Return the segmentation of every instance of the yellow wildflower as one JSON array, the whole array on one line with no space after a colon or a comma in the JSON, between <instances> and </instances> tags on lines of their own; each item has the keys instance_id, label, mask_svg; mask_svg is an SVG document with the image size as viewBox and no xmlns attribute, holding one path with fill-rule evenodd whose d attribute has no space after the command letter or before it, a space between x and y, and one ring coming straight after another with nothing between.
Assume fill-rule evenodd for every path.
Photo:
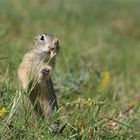
<instances>
[{"instance_id":1,"label":"yellow wildflower","mask_svg":"<svg viewBox=\"0 0 140 140\"><path fill-rule=\"evenodd\" d=\"M88 98L87 103L88 106L90 107L94 104L92 99L90 98Z\"/></svg>"},{"instance_id":2,"label":"yellow wildflower","mask_svg":"<svg viewBox=\"0 0 140 140\"><path fill-rule=\"evenodd\" d=\"M2 107L0 110L0 117L3 117L7 111L6 108Z\"/></svg>"},{"instance_id":3,"label":"yellow wildflower","mask_svg":"<svg viewBox=\"0 0 140 140\"><path fill-rule=\"evenodd\" d=\"M106 72L103 72L102 78L100 84L101 90L106 91L108 89L110 82L111 77L109 72L108 71L104 71Z\"/></svg>"}]
</instances>

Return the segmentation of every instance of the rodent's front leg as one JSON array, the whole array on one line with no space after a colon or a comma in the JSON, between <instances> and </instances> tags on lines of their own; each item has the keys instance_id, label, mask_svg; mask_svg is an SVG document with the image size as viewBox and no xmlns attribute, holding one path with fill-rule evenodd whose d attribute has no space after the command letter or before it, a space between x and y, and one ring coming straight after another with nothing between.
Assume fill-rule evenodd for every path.
<instances>
[{"instance_id":1,"label":"rodent's front leg","mask_svg":"<svg viewBox=\"0 0 140 140\"><path fill-rule=\"evenodd\" d=\"M41 72L42 76L44 76L44 77L49 75L50 73L50 69L46 68L42 69Z\"/></svg>"},{"instance_id":2,"label":"rodent's front leg","mask_svg":"<svg viewBox=\"0 0 140 140\"><path fill-rule=\"evenodd\" d=\"M38 83L40 83L47 79L49 79L51 75L52 70L51 66L47 65L43 65L40 69L39 71L38 78Z\"/></svg>"}]
</instances>

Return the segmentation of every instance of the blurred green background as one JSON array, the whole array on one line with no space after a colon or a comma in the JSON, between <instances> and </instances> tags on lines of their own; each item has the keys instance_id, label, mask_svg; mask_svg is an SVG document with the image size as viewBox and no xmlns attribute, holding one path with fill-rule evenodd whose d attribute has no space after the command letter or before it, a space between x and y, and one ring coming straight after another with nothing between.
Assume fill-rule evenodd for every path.
<instances>
[{"instance_id":1,"label":"blurred green background","mask_svg":"<svg viewBox=\"0 0 140 140\"><path fill-rule=\"evenodd\" d=\"M103 97L112 108L108 108L108 112L119 112L125 110L130 105L136 107L134 118L139 118L138 112L140 112L139 108L140 96L140 13L140 0L63 0L0 0L0 78L3 78L8 67L8 76L14 89L18 86L17 77L17 69L24 55L31 47L35 36L45 32L55 35L60 35L60 40L61 50L58 57L56 69L54 73L54 82L56 90L58 90L58 96L62 95L60 102L73 101L73 98L77 99L77 98L82 96L88 98L88 97L93 98ZM97 88L98 86L100 77L104 71L108 71L110 74L110 79L111 88L108 93L100 93ZM89 77L88 72L89 66L93 72ZM9 94L5 94L6 97L12 97L13 95ZM139 119L136 123L140 123ZM6 105L8 105L8 100Z\"/></svg>"},{"instance_id":2,"label":"blurred green background","mask_svg":"<svg viewBox=\"0 0 140 140\"><path fill-rule=\"evenodd\" d=\"M140 58L139 53L140 45L139 41L140 33L140 27L139 10L140 2L135 0L136 1L116 0L98 0L100 1L92 0L44 0L37 1L27 0L9 0L0 0L0 35L1 39L0 44L0 59L1 57L0 64L1 64L0 71L1 77L8 65L10 67L10 71L14 76L14 80L16 77L16 70L24 54L29 50L32 45L33 40L36 35L45 32L56 35L60 35L61 52L58 58L58 61L56 69L62 75L66 73L69 69L73 69L78 72L84 67L86 69L90 65L95 69L104 70L106 69L110 71L112 75L112 82L116 81L116 87L120 84L126 83L122 86L134 95L137 93L140 88L140 80L139 76L140 64Z\"/></svg>"}]
</instances>

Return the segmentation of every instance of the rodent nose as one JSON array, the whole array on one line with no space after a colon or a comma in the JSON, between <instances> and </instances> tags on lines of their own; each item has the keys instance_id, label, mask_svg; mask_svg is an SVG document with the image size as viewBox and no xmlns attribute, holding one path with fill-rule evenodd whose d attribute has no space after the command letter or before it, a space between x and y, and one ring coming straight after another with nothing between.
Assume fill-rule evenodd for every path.
<instances>
[{"instance_id":1,"label":"rodent nose","mask_svg":"<svg viewBox=\"0 0 140 140\"><path fill-rule=\"evenodd\" d=\"M51 53L51 49L49 47L48 51L49 55Z\"/></svg>"},{"instance_id":2,"label":"rodent nose","mask_svg":"<svg viewBox=\"0 0 140 140\"><path fill-rule=\"evenodd\" d=\"M48 50L44 51L45 54L48 54L46 53L50 54L51 53L51 49L49 47Z\"/></svg>"},{"instance_id":3,"label":"rodent nose","mask_svg":"<svg viewBox=\"0 0 140 140\"><path fill-rule=\"evenodd\" d=\"M56 49L55 48L57 47L54 46L50 47L51 52L52 51Z\"/></svg>"}]
</instances>

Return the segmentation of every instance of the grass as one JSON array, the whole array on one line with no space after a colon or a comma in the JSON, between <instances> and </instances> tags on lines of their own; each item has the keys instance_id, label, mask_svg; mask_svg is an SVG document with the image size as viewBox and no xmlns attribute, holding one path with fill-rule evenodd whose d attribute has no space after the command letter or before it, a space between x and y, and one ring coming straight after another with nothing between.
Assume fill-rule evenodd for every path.
<instances>
[{"instance_id":1,"label":"grass","mask_svg":"<svg viewBox=\"0 0 140 140\"><path fill-rule=\"evenodd\" d=\"M7 111L3 117L0 117L0 139L4 140L25 139L25 140L32 139L42 140L51 139L83 139L81 140L90 139L112 139L121 140L126 139L130 140L135 139L140 139L140 94L140 75L139 71L140 67L140 60L139 51L140 45L139 41L140 35L140 25L139 10L140 2L137 0L133 1L129 0L102 0L98 1L94 0L75 0L68 1L62 0L45 1L43 0L39 1L23 0L10 0L12 1L1 0L0 3L0 64L0 108L5 107ZM40 118L37 120L32 120L32 112L29 112L25 102L22 103L24 107L24 111L21 112L18 106L15 113L11 119L11 124L7 129L6 125L6 121L8 118L14 98L19 93L19 85L17 75L17 69L24 55L30 48L33 40L36 35L43 32L48 32L55 35L60 35L61 50L57 60L57 65L53 77L54 85L59 103L60 110L57 112L60 117L62 127L66 122L67 125L62 136L56 136L48 133L48 128L50 124L47 121ZM105 78L104 74L108 72L109 78ZM103 81L105 86L101 86ZM25 96L22 101L26 100Z\"/></svg>"}]
</instances>

